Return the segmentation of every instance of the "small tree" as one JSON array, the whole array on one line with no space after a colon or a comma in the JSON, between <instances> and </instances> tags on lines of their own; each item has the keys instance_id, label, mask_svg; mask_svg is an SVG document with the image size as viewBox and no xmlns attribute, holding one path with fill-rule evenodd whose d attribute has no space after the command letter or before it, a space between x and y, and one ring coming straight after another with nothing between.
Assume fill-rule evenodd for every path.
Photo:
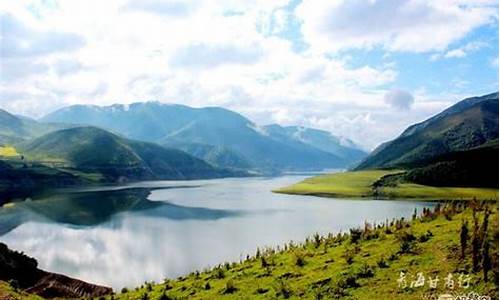
<instances>
[{"instance_id":1,"label":"small tree","mask_svg":"<svg viewBox=\"0 0 500 300\"><path fill-rule=\"evenodd\" d=\"M491 259L489 251L490 245L489 239L485 238L483 242L482 253L482 260L483 278L486 283L488 280L488 272L491 268Z\"/></svg>"},{"instance_id":2,"label":"small tree","mask_svg":"<svg viewBox=\"0 0 500 300\"><path fill-rule=\"evenodd\" d=\"M468 235L468 222L466 221L462 221L462 224L460 232L460 236L461 252L461 259L464 259L467 245Z\"/></svg>"},{"instance_id":3,"label":"small tree","mask_svg":"<svg viewBox=\"0 0 500 300\"><path fill-rule=\"evenodd\" d=\"M481 229L482 251L482 262L483 276L485 283L488 279L488 272L491 268L491 259L489 251L490 245L489 239L488 236L488 225L490 212L488 208L487 207L484 214L484 218Z\"/></svg>"},{"instance_id":4,"label":"small tree","mask_svg":"<svg viewBox=\"0 0 500 300\"><path fill-rule=\"evenodd\" d=\"M473 269L476 273L479 268L479 255L481 243L480 243L478 219L477 215L476 210L477 209L473 208L473 214L472 212L473 220L473 230L472 247L472 251Z\"/></svg>"}]
</instances>

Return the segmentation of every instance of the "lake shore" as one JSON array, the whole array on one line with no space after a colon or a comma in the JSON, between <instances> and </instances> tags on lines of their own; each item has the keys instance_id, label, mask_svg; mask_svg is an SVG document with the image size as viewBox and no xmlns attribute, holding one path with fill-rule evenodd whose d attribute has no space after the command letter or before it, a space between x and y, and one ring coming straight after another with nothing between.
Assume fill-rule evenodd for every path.
<instances>
[{"instance_id":1,"label":"lake shore","mask_svg":"<svg viewBox=\"0 0 500 300\"><path fill-rule=\"evenodd\" d=\"M369 170L367 171L357 171L322 175L309 178L289 186L273 190L276 193L317 196L320 197L349 198L368 199L366 198L387 199L414 199L430 201L435 200L469 200L473 199L492 200L498 200L498 189L488 188L464 187L437 187L411 183L392 183L388 185L377 184L387 176L396 175L403 171L397 170Z\"/></svg>"}]
</instances>

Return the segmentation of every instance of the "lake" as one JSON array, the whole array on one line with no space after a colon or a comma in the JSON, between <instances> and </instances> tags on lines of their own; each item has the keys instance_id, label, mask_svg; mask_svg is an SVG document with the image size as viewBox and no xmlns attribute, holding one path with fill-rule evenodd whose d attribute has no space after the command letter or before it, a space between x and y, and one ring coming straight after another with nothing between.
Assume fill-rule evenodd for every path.
<instances>
[{"instance_id":1,"label":"lake","mask_svg":"<svg viewBox=\"0 0 500 300\"><path fill-rule=\"evenodd\" d=\"M90 282L110 286L118 290L125 286L134 287L146 281L161 281L167 277L175 277L227 261L237 261L249 254L255 253L257 247L280 245L291 240L300 241L317 232L323 234L342 231L362 225L364 221L379 222L396 217L410 217L416 208L420 211L431 203L410 201L366 200L333 199L303 196L275 194L270 191L299 181L305 176L292 175L272 178L234 178L209 180L141 182L119 187L106 187L66 190L6 205L0 209L0 240L13 249L22 251L38 260L39 267L48 271L61 273Z\"/></svg>"}]
</instances>

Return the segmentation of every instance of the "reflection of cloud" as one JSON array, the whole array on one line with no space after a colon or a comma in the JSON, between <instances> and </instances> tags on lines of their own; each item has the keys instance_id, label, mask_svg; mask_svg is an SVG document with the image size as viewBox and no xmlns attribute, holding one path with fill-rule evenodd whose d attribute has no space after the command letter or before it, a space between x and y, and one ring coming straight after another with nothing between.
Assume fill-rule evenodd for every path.
<instances>
[{"instance_id":1,"label":"reflection of cloud","mask_svg":"<svg viewBox=\"0 0 500 300\"><path fill-rule=\"evenodd\" d=\"M174 219L125 212L96 227L79 227L54 224L28 222L0 238L13 249L23 251L38 260L41 268L49 271L62 273L94 283L109 285L118 290L124 286L134 287L152 279L158 282L167 277L172 278L227 261L236 261L249 253L253 253L257 247L277 245L293 240L298 241L315 232L323 233L334 232L361 225L364 220L382 221L391 217L411 216L415 208L425 204L410 202L386 201L357 201L353 200L333 201L325 199L274 194L269 190L298 181L298 176L271 178L238 178L195 181L204 185L199 188L175 188L167 190L156 190L150 195L155 201L170 200L177 206L221 210L241 209L247 212L239 218L201 219L194 218ZM197 215L193 211L186 209L184 213ZM165 214L169 208L165 206Z\"/></svg>"}]
</instances>

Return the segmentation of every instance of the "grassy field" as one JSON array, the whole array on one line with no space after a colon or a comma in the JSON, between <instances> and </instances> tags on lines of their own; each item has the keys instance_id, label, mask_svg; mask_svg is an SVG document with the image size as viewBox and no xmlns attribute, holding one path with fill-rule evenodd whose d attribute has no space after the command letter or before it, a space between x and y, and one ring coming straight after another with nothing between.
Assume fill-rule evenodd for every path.
<instances>
[{"instance_id":1,"label":"grassy field","mask_svg":"<svg viewBox=\"0 0 500 300\"><path fill-rule=\"evenodd\" d=\"M406 183L400 183L394 186L386 186L374 188L373 184L385 175L394 174L401 172L397 170L370 170L366 171L358 171L323 175L310 178L296 184L273 191L279 193L335 197L354 197L358 198L371 197L401 199L426 199L424 200L470 199L474 198L481 199L498 199L498 189L480 188L446 187L434 187L416 184Z\"/></svg>"},{"instance_id":2,"label":"grassy field","mask_svg":"<svg viewBox=\"0 0 500 300\"><path fill-rule=\"evenodd\" d=\"M19 154L15 148L11 146L5 145L4 146L0 146L0 157L12 157L19 156Z\"/></svg>"},{"instance_id":3,"label":"grassy field","mask_svg":"<svg viewBox=\"0 0 500 300\"><path fill-rule=\"evenodd\" d=\"M343 235L314 236L299 244L291 243L278 249L262 249L256 254L239 263L226 263L212 269L160 283L146 283L140 287L125 289L108 299L328 299L423 299L424 295L439 295L449 293L476 293L498 299L498 207L496 203L484 204L492 210L485 240L490 246L488 254L493 258L493 270L487 271L488 278L485 282L482 271L472 272L472 255L471 244L473 228L472 210L462 202L454 202L443 207L438 211L429 211L423 217L407 221L394 221L382 226L368 226ZM460 230L463 220L468 220L468 234L465 258L461 259ZM411 287L411 282L415 280L420 272L425 278L424 286ZM453 290L445 285L445 278L451 273L455 284ZM465 288L458 285L461 273L463 278L470 278L469 287ZM430 277L440 279L435 290L430 287L428 281ZM478 228L483 224L484 212L477 210ZM398 280L402 273L406 279L406 287Z\"/></svg>"},{"instance_id":4,"label":"grassy field","mask_svg":"<svg viewBox=\"0 0 500 300\"><path fill-rule=\"evenodd\" d=\"M0 279L0 299L17 300L17 299L28 300L42 300L43 298L36 295L30 294L24 292L14 288L7 283L8 282L2 281Z\"/></svg>"}]
</instances>

